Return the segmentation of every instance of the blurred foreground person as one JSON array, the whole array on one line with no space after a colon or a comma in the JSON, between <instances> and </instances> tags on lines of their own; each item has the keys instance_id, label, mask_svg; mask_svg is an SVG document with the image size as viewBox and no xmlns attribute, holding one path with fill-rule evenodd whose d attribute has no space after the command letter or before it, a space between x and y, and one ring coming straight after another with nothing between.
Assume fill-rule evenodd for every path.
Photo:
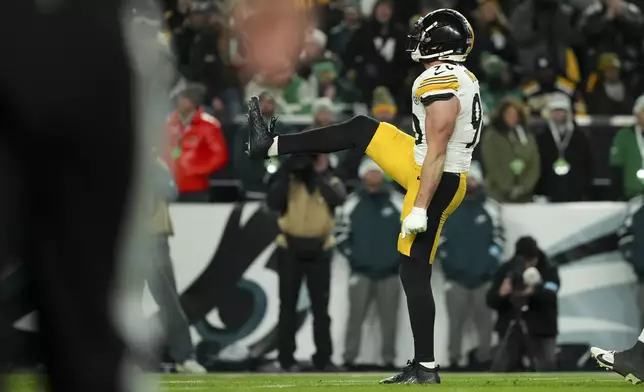
<instances>
[{"instance_id":1,"label":"blurred foreground person","mask_svg":"<svg viewBox=\"0 0 644 392\"><path fill-rule=\"evenodd\" d=\"M33 283L41 345L49 377L48 388L55 392L109 392L134 390L133 358L117 328L117 290L120 267L117 263L127 210L131 197L135 149L133 80L121 20L121 2L112 0L89 0L85 1L19 1L5 4L0 17L0 29L5 55L13 59L0 65L2 99L0 146L0 269L4 273L9 260L20 260ZM7 324L0 322L0 356L5 355ZM11 43L14 32L30 26L20 37L20 44Z\"/></svg>"},{"instance_id":2,"label":"blurred foreground person","mask_svg":"<svg viewBox=\"0 0 644 392\"><path fill-rule=\"evenodd\" d=\"M170 357L176 364L177 373L205 373L206 371L196 360L195 349L192 342L189 329L189 323L181 305L169 246L169 237L173 235L174 231L169 210L169 202L174 201L177 191L169 169L164 161L154 153L154 171L150 174L154 179L154 192L150 207L151 212L149 226L151 233L151 245L150 254L152 261L149 266L146 282L151 294L158 306L159 310L157 316L165 334L165 346L167 346Z\"/></svg>"},{"instance_id":3,"label":"blurred foreground person","mask_svg":"<svg viewBox=\"0 0 644 392\"><path fill-rule=\"evenodd\" d=\"M641 383L644 379L644 331L643 329L635 345L628 349L621 351L610 351L597 347L591 347L590 351L593 358L595 358L600 367L611 370L623 376L628 381L635 385Z\"/></svg>"}]
</instances>

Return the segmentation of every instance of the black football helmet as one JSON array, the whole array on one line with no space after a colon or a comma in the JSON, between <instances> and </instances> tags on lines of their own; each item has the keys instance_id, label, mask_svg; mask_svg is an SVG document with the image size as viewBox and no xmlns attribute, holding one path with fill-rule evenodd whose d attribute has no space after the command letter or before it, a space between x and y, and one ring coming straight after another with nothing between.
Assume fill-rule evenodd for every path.
<instances>
[{"instance_id":1,"label":"black football helmet","mask_svg":"<svg viewBox=\"0 0 644 392\"><path fill-rule=\"evenodd\" d=\"M407 52L411 54L412 59L417 62L429 60L443 60L459 62L464 62L473 47L474 41L474 32L468 20L460 13L451 9L438 9L420 18L416 23L412 32L408 37Z\"/></svg>"}]
</instances>

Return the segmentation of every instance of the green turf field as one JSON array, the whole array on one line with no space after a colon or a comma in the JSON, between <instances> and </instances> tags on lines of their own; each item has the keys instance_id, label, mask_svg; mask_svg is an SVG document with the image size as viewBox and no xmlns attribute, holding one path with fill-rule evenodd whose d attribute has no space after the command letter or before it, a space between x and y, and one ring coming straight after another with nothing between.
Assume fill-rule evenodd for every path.
<instances>
[{"instance_id":1,"label":"green turf field","mask_svg":"<svg viewBox=\"0 0 644 392\"><path fill-rule=\"evenodd\" d=\"M598 373L552 374L517 374L507 375L485 374L458 374L442 373L443 385L394 386L378 385L378 381L385 375L381 374L305 374L283 375L233 374L214 374L206 376L192 376L164 375L159 377L159 390L165 392L185 392L246 391L251 392L270 391L274 389L282 389L287 391L320 392L346 391L350 392L383 391L400 391L412 388L426 388L449 392L485 391L504 392L514 391L521 392L537 391L542 392L556 391L585 392L599 391L604 392L637 390L640 386L634 386L615 374L607 372ZM24 376L13 376L10 381L12 387L8 391L25 392L34 392L41 391L34 377Z\"/></svg>"}]
</instances>

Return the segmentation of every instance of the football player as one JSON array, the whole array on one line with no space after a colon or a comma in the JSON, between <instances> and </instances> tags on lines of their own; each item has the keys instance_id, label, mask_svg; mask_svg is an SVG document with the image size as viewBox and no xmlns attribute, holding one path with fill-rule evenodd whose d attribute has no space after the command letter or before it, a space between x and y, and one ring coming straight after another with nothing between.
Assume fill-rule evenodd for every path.
<instances>
[{"instance_id":1,"label":"football player","mask_svg":"<svg viewBox=\"0 0 644 392\"><path fill-rule=\"evenodd\" d=\"M412 91L414 138L390 124L364 116L357 116L346 122L289 135L276 135L273 131L276 121L274 117L268 125L263 121L257 97L252 97L249 103L249 137L247 154L252 158L262 158L285 154L302 153L327 153L349 149L361 149L407 191L403 207L401 232L398 241L398 249L401 254L399 273L406 296L414 342L415 357L401 373L382 381L382 383L441 383L434 355L434 334L435 306L430 282L433 262L442 226L448 217L460 204L465 194L467 173L469 169L473 151L479 140L482 123L481 101L478 80L462 64L472 49L474 40L473 28L463 15L451 9L438 9L419 19L410 35L407 49L413 60L424 64L425 70L414 82Z\"/></svg>"},{"instance_id":2,"label":"football player","mask_svg":"<svg viewBox=\"0 0 644 392\"><path fill-rule=\"evenodd\" d=\"M644 330L642 330L637 342L630 348L623 351L609 351L596 347L592 347L590 351L592 356L597 362L600 367L613 371L623 376L628 381L636 385L644 381Z\"/></svg>"}]
</instances>

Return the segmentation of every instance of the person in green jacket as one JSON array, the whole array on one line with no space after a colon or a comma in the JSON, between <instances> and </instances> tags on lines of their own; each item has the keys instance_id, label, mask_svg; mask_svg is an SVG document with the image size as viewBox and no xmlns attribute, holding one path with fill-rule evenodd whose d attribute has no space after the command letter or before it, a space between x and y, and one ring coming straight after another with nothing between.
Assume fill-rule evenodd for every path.
<instances>
[{"instance_id":1,"label":"person in green jacket","mask_svg":"<svg viewBox=\"0 0 644 392\"><path fill-rule=\"evenodd\" d=\"M633 110L633 113L636 119L636 123L634 127L624 128L617 133L613 140L610 157L610 165L612 169L612 182L616 199L631 199L644 193L644 94L636 100Z\"/></svg>"},{"instance_id":2,"label":"person in green jacket","mask_svg":"<svg viewBox=\"0 0 644 392\"><path fill-rule=\"evenodd\" d=\"M403 197L386 184L381 167L366 157L359 166L359 174L362 180L362 187L355 193L350 196L339 210L338 249L348 259L351 270L351 276L349 282L349 313L345 343L344 362L347 369L352 370L360 350L362 327L370 304L373 300L377 307L381 326L382 346L382 358L386 367L393 369L395 360L397 319L401 285L398 276L399 265L396 247L397 234L400 229L400 216Z\"/></svg>"},{"instance_id":3,"label":"person in green jacket","mask_svg":"<svg viewBox=\"0 0 644 392\"><path fill-rule=\"evenodd\" d=\"M494 274L498 268L505 244L501 205L488 197L483 189L481 169L477 162L473 161L472 166L467 178L467 193L461 205L445 223L437 256L440 261L445 278L445 297L447 308L449 336L448 345L448 354L452 368L460 367L463 356L463 342L465 326L469 319L474 322L478 337L478 344L474 360L468 364L469 370L479 370L488 369L492 359L492 343L493 321L492 312L487 305L486 298ZM468 246L463 246L466 240Z\"/></svg>"},{"instance_id":4,"label":"person in green jacket","mask_svg":"<svg viewBox=\"0 0 644 392\"><path fill-rule=\"evenodd\" d=\"M533 192L540 176L540 158L537 143L535 137L527 128L523 106L519 103L512 100L506 100L501 103L497 114L489 127L483 134L482 147L482 158L486 176L486 188L489 196L499 202L516 203L524 203L533 201Z\"/></svg>"}]
</instances>

